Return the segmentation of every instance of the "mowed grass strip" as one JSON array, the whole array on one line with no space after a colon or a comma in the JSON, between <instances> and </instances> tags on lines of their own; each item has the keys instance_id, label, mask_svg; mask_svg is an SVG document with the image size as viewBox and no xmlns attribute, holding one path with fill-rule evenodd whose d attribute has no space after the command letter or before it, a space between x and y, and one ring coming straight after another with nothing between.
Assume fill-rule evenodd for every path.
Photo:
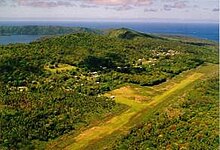
<instances>
[{"instance_id":1,"label":"mowed grass strip","mask_svg":"<svg viewBox=\"0 0 220 150\"><path fill-rule=\"evenodd\" d=\"M73 139L76 141L65 148L63 149L68 150L78 150L89 145L91 143L90 142L98 140L118 130L124 126L129 122L131 118L141 112L143 110L148 108L146 107L154 107L160 103L164 100L168 100L169 96L171 96L175 93L180 91L190 84L202 77L204 75L201 73L195 73L191 75L186 77L187 78L183 80L179 83L175 84L172 88L165 92L161 95L154 97L152 101L148 103L146 102L141 103L131 99L131 97L129 100L129 94L131 95L135 94L133 93L130 88L128 93L125 92L127 91L118 91L119 89L110 92L105 96L110 96L114 94L116 102L120 103L125 104L131 107L129 110L123 113L118 116L114 117L108 121L104 123L99 126L93 127L85 131ZM124 90L124 87L120 89Z\"/></svg>"},{"instance_id":2,"label":"mowed grass strip","mask_svg":"<svg viewBox=\"0 0 220 150\"><path fill-rule=\"evenodd\" d=\"M95 127L93 127L85 131L81 134L75 138L75 143L74 143L70 145L63 149L66 150L78 150L82 148L83 147L87 146L91 141L96 140L97 140L104 137L105 136L110 134L117 130L118 130L126 124L127 124L131 117L136 114L136 112L129 110L124 113L120 115L113 118L102 125Z\"/></svg>"},{"instance_id":3,"label":"mowed grass strip","mask_svg":"<svg viewBox=\"0 0 220 150\"><path fill-rule=\"evenodd\" d=\"M179 83L175 85L169 90L168 90L161 95L156 96L153 101L150 102L146 105L150 106L154 106L157 105L161 101L167 98L175 92L177 92L177 91L182 89L194 81L195 81L202 77L204 75L201 73L195 73L193 74L185 79L186 80L183 80Z\"/></svg>"}]
</instances>

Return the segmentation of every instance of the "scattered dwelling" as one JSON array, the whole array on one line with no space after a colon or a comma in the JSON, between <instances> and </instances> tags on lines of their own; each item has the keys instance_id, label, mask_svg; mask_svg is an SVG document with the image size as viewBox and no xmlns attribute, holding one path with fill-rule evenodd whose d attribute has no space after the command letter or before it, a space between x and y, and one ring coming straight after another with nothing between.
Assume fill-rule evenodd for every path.
<instances>
[{"instance_id":1,"label":"scattered dwelling","mask_svg":"<svg viewBox=\"0 0 220 150\"><path fill-rule=\"evenodd\" d=\"M137 65L142 65L145 60L143 57L142 59L138 59L137 61Z\"/></svg>"},{"instance_id":2,"label":"scattered dwelling","mask_svg":"<svg viewBox=\"0 0 220 150\"><path fill-rule=\"evenodd\" d=\"M94 75L98 74L98 72L91 72L92 75Z\"/></svg>"},{"instance_id":3,"label":"scattered dwelling","mask_svg":"<svg viewBox=\"0 0 220 150\"><path fill-rule=\"evenodd\" d=\"M114 96L109 97L112 99L113 99L116 97Z\"/></svg>"},{"instance_id":4,"label":"scattered dwelling","mask_svg":"<svg viewBox=\"0 0 220 150\"><path fill-rule=\"evenodd\" d=\"M14 91L18 89L15 87L12 87L8 88L12 91Z\"/></svg>"},{"instance_id":5,"label":"scattered dwelling","mask_svg":"<svg viewBox=\"0 0 220 150\"><path fill-rule=\"evenodd\" d=\"M165 56L174 56L180 53L178 51L170 50L172 49L168 50L152 50L152 54L156 57Z\"/></svg>"},{"instance_id":6,"label":"scattered dwelling","mask_svg":"<svg viewBox=\"0 0 220 150\"><path fill-rule=\"evenodd\" d=\"M91 78L95 78L99 77L98 72L92 72L88 73L88 76L93 77Z\"/></svg>"},{"instance_id":7,"label":"scattered dwelling","mask_svg":"<svg viewBox=\"0 0 220 150\"><path fill-rule=\"evenodd\" d=\"M28 91L28 88L24 86L20 86L22 87L18 87L17 90L21 92L26 91Z\"/></svg>"},{"instance_id":8,"label":"scattered dwelling","mask_svg":"<svg viewBox=\"0 0 220 150\"><path fill-rule=\"evenodd\" d=\"M10 87L10 90L13 91L17 91L21 92L28 91L28 88L24 86L19 86L21 87Z\"/></svg>"},{"instance_id":9,"label":"scattered dwelling","mask_svg":"<svg viewBox=\"0 0 220 150\"><path fill-rule=\"evenodd\" d=\"M69 87L65 88L64 87L64 91L68 92L73 91L73 89Z\"/></svg>"},{"instance_id":10,"label":"scattered dwelling","mask_svg":"<svg viewBox=\"0 0 220 150\"><path fill-rule=\"evenodd\" d=\"M169 56L172 55L168 52L168 54L167 52L165 56Z\"/></svg>"},{"instance_id":11,"label":"scattered dwelling","mask_svg":"<svg viewBox=\"0 0 220 150\"><path fill-rule=\"evenodd\" d=\"M32 84L38 84L38 82L36 81L32 81Z\"/></svg>"},{"instance_id":12,"label":"scattered dwelling","mask_svg":"<svg viewBox=\"0 0 220 150\"><path fill-rule=\"evenodd\" d=\"M69 92L71 90L69 89L63 89L67 92Z\"/></svg>"},{"instance_id":13,"label":"scattered dwelling","mask_svg":"<svg viewBox=\"0 0 220 150\"><path fill-rule=\"evenodd\" d=\"M74 76L75 79L79 80L81 78L78 76Z\"/></svg>"},{"instance_id":14,"label":"scattered dwelling","mask_svg":"<svg viewBox=\"0 0 220 150\"><path fill-rule=\"evenodd\" d=\"M106 67L100 66L100 68L104 70L108 68Z\"/></svg>"}]
</instances>

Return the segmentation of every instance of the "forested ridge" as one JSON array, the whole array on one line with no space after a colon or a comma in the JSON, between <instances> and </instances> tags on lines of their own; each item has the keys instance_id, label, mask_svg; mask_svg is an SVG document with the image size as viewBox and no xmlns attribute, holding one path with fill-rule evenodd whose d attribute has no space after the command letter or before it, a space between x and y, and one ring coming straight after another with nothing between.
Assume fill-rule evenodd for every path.
<instances>
[{"instance_id":1,"label":"forested ridge","mask_svg":"<svg viewBox=\"0 0 220 150\"><path fill-rule=\"evenodd\" d=\"M99 30L87 28L81 27L71 27L53 26L37 26L31 25L33 26L0 26L0 36L17 35L56 35L67 34L79 32L84 32L97 33L101 33L101 31Z\"/></svg>"},{"instance_id":2,"label":"forested ridge","mask_svg":"<svg viewBox=\"0 0 220 150\"><path fill-rule=\"evenodd\" d=\"M0 45L0 114L1 118L0 145L3 149L33 149L44 143L56 138L66 133L76 131L83 127L88 126L92 121L97 120L107 115L113 115L119 111L125 110L126 106L115 103L114 99L108 98L102 95L104 93L124 84L137 84L143 86L152 86L162 83L183 72L197 67L205 63L218 63L218 44L213 42L202 46L194 44L198 41L196 41L191 44L180 39L172 40L168 38L149 35L125 29L117 29L102 34L94 32L77 32L39 40L28 44L18 44ZM62 30L58 28L50 31L49 27L31 27L24 30L32 30L29 34L35 34L35 28L37 33L43 34L68 33L73 31L68 28ZM11 27L10 28L0 27L2 34L9 34L13 33L20 34L21 30Z\"/></svg>"}]
</instances>

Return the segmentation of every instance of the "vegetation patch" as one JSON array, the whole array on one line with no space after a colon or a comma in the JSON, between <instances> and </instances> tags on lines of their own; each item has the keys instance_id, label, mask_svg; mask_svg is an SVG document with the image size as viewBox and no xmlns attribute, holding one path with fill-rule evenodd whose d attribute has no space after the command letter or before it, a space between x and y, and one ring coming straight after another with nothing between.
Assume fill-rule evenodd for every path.
<instances>
[{"instance_id":1,"label":"vegetation patch","mask_svg":"<svg viewBox=\"0 0 220 150\"><path fill-rule=\"evenodd\" d=\"M66 150L76 150L81 149L84 147L88 146L91 142L96 141L118 130L127 124L131 121L133 117L137 115L146 109L152 107L154 107L163 101L165 101L169 102L169 97L176 93L177 92L178 93L190 84L194 82L199 79L201 75L197 76L199 74L196 73L190 76L189 76L181 82L167 91L160 97L154 97L152 101L148 103L149 102L143 102L141 103L131 99L131 97L127 97L126 93L122 94L122 89L126 89L128 91L128 95L133 95L135 90L130 87L123 87L119 89L113 91L108 94L105 95L108 96L112 97L112 94L115 94L115 102L125 104L131 107L130 108L129 110L123 113L96 127L91 128L83 132L76 137L72 137L74 138L73 143L65 147ZM198 77L197 78L193 78L196 76Z\"/></svg>"},{"instance_id":2,"label":"vegetation patch","mask_svg":"<svg viewBox=\"0 0 220 150\"><path fill-rule=\"evenodd\" d=\"M144 96L139 93L138 92L139 89L137 87L136 89L130 86L125 86L110 92L111 93L111 97L118 97L125 98L131 100L132 100L139 103L149 101L150 99L150 97L148 97Z\"/></svg>"},{"instance_id":3,"label":"vegetation patch","mask_svg":"<svg viewBox=\"0 0 220 150\"><path fill-rule=\"evenodd\" d=\"M67 71L76 70L76 68L77 67L66 64L55 64L53 65L48 65L44 67L44 69L49 71L53 73L59 73Z\"/></svg>"},{"instance_id":4,"label":"vegetation patch","mask_svg":"<svg viewBox=\"0 0 220 150\"><path fill-rule=\"evenodd\" d=\"M116 143L112 149L166 149L218 149L219 143L219 115L218 106L219 92L218 94L219 87L219 83L218 74L198 83L188 94L186 94L183 98L178 97L176 102L172 104L167 108L164 108L163 111L157 113L153 116L145 123L140 124L134 128L124 137ZM185 99L182 101L177 101L180 99Z\"/></svg>"},{"instance_id":5,"label":"vegetation patch","mask_svg":"<svg viewBox=\"0 0 220 150\"><path fill-rule=\"evenodd\" d=\"M71 134L66 142L56 142L62 145L60 147L55 144L54 149L73 144L75 146L80 148L118 131L129 124L136 125L138 116L149 115L156 109L173 100L175 96L185 91L189 85L193 84L197 80L203 78L202 74L205 75L216 69L214 64L218 64L218 44L214 42L205 44L198 44L199 40L194 43L177 38L176 40L148 35L127 29L121 29L113 30L108 34L83 28L47 27L30 26L26 27L0 27L0 34L4 35L19 34L23 33L27 35L32 34L40 34L44 35L53 34L58 34L61 36L54 36L29 43L30 44L12 44L0 46L0 128L0 147L3 149L45 149L46 144L58 140L62 137ZM90 125L96 121L101 123L90 130ZM176 117L170 112L170 118ZM129 110L122 112L127 106ZM87 135L87 139L83 136L83 132ZM61 35L59 34L70 33L72 34ZM193 70L189 75L188 70ZM184 112L180 111L179 116ZM73 143L74 140L78 142Z\"/></svg>"}]
</instances>

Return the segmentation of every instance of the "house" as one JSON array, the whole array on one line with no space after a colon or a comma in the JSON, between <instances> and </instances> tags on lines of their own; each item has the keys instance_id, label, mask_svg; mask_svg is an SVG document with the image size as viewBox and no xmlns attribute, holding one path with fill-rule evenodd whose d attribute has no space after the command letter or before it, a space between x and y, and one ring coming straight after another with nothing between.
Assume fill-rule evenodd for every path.
<instances>
[{"instance_id":1,"label":"house","mask_svg":"<svg viewBox=\"0 0 220 150\"><path fill-rule=\"evenodd\" d=\"M22 87L18 87L17 90L21 92L26 91L28 91L28 88L24 86L20 86Z\"/></svg>"},{"instance_id":2,"label":"house","mask_svg":"<svg viewBox=\"0 0 220 150\"><path fill-rule=\"evenodd\" d=\"M114 96L109 97L112 99L113 99L116 97Z\"/></svg>"}]
</instances>

